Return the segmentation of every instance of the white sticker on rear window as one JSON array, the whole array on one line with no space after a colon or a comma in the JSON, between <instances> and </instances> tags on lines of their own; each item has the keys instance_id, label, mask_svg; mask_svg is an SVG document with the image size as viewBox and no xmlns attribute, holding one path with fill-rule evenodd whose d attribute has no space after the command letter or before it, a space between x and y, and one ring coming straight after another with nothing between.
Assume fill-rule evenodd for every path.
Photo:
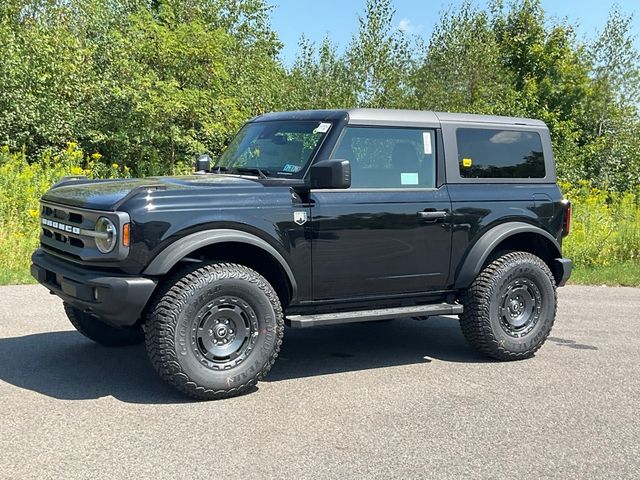
<instances>
[{"instance_id":1,"label":"white sticker on rear window","mask_svg":"<svg viewBox=\"0 0 640 480\"><path fill-rule=\"evenodd\" d=\"M419 183L419 177L418 173L408 173L402 172L401 175L401 184L404 185L418 185Z\"/></svg>"},{"instance_id":2,"label":"white sticker on rear window","mask_svg":"<svg viewBox=\"0 0 640 480\"><path fill-rule=\"evenodd\" d=\"M313 133L325 133L330 129L331 125L331 123L323 123L325 122L321 123L314 129Z\"/></svg>"},{"instance_id":3,"label":"white sticker on rear window","mask_svg":"<svg viewBox=\"0 0 640 480\"><path fill-rule=\"evenodd\" d=\"M428 155L432 154L431 132L423 132L423 138L424 154Z\"/></svg>"}]
</instances>

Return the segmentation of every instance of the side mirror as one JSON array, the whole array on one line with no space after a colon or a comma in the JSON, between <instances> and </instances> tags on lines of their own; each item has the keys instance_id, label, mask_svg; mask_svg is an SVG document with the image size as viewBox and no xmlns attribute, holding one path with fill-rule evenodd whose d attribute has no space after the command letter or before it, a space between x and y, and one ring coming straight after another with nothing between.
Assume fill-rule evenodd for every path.
<instances>
[{"instance_id":1,"label":"side mirror","mask_svg":"<svg viewBox=\"0 0 640 480\"><path fill-rule=\"evenodd\" d=\"M312 165L310 171L310 182L312 188L325 189L345 189L351 187L351 171L350 162L347 160L332 159L318 162Z\"/></svg>"},{"instance_id":2,"label":"side mirror","mask_svg":"<svg viewBox=\"0 0 640 480\"><path fill-rule=\"evenodd\" d=\"M209 172L211 167L211 159L208 155L204 154L201 154L196 156L195 167L196 172Z\"/></svg>"}]
</instances>

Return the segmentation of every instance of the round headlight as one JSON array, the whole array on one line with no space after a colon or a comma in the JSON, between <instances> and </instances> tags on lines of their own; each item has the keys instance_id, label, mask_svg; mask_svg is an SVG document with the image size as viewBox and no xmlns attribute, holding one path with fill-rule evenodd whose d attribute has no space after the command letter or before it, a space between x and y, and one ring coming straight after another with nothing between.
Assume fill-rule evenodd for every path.
<instances>
[{"instance_id":1,"label":"round headlight","mask_svg":"<svg viewBox=\"0 0 640 480\"><path fill-rule=\"evenodd\" d=\"M113 250L117 242L117 231L116 227L112 221L105 217L100 217L97 221L95 227L96 236L94 240L99 251L106 254Z\"/></svg>"}]
</instances>

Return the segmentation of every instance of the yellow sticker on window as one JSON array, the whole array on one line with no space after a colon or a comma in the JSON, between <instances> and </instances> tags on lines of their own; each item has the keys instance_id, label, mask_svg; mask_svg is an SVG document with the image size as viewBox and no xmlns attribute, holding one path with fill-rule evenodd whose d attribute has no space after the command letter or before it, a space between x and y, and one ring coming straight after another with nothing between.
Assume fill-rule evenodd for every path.
<instances>
[{"instance_id":1,"label":"yellow sticker on window","mask_svg":"<svg viewBox=\"0 0 640 480\"><path fill-rule=\"evenodd\" d=\"M468 167L467 168L472 166L472 162L473 163L471 158L463 158L463 159L462 163L464 167Z\"/></svg>"}]
</instances>

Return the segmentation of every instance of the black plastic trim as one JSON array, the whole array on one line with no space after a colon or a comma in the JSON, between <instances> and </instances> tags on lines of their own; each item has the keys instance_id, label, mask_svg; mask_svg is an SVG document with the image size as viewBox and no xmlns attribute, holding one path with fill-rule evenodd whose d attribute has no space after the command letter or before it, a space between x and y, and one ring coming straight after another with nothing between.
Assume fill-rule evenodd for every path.
<instances>
[{"instance_id":1,"label":"black plastic trim","mask_svg":"<svg viewBox=\"0 0 640 480\"><path fill-rule=\"evenodd\" d=\"M147 267L143 273L152 276L164 275L181 260L189 254L203 247L224 242L235 242L248 244L260 248L277 260L287 276L292 290L292 299L297 298L297 283L290 267L282 255L271 245L260 237L243 231L230 229L217 229L213 230L204 230L186 236L176 241L161 251Z\"/></svg>"},{"instance_id":2,"label":"black plastic trim","mask_svg":"<svg viewBox=\"0 0 640 480\"><path fill-rule=\"evenodd\" d=\"M467 288L480 271L486 259L501 242L514 235L522 233L534 233L542 236L552 244L555 248L554 257L562 257L561 248L558 242L551 234L540 228L533 225L522 222L509 222L498 225L486 232L473 246L470 250L460 268L456 277L455 286L456 289Z\"/></svg>"},{"instance_id":3,"label":"black plastic trim","mask_svg":"<svg viewBox=\"0 0 640 480\"><path fill-rule=\"evenodd\" d=\"M157 284L153 279L142 277L119 275L107 275L102 271L98 271L76 266L52 256L41 249L37 249L32 256L31 275L43 285L66 302L84 311L88 311L97 316L106 323L116 326L129 326L135 324L140 317Z\"/></svg>"},{"instance_id":4,"label":"black plastic trim","mask_svg":"<svg viewBox=\"0 0 640 480\"><path fill-rule=\"evenodd\" d=\"M559 273L557 283L558 287L564 286L568 280L572 272L573 266L572 260L565 258L555 258L556 266L556 271Z\"/></svg>"}]
</instances>

